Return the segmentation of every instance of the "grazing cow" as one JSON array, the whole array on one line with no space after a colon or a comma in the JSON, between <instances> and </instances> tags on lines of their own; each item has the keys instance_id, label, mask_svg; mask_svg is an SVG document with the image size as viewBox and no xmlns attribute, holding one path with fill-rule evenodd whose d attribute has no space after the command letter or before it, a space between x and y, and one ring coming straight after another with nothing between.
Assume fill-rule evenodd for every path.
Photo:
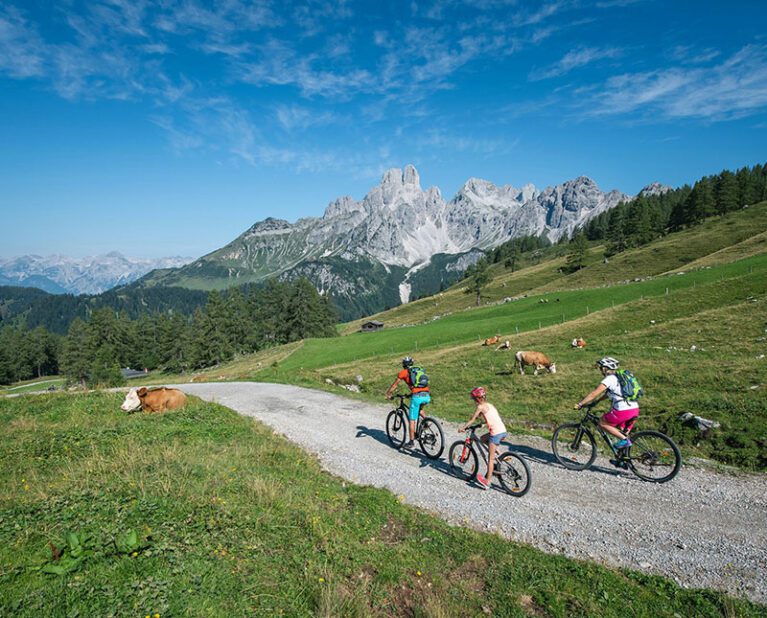
<instances>
[{"instance_id":1,"label":"grazing cow","mask_svg":"<svg viewBox=\"0 0 767 618\"><path fill-rule=\"evenodd\" d=\"M526 365L534 366L534 375L537 375L539 370L543 368L547 369L551 374L556 373L556 365L548 359L548 357L542 353L534 351L518 351L515 355L516 362L514 363L519 365L520 374L524 374Z\"/></svg>"},{"instance_id":2,"label":"grazing cow","mask_svg":"<svg viewBox=\"0 0 767 618\"><path fill-rule=\"evenodd\" d=\"M500 336L497 335L491 338L485 339L482 345L485 346L489 346L497 344L500 340Z\"/></svg>"},{"instance_id":3,"label":"grazing cow","mask_svg":"<svg viewBox=\"0 0 767 618\"><path fill-rule=\"evenodd\" d=\"M586 347L586 343L584 339L580 338L574 338L571 343L571 347L574 348L581 349Z\"/></svg>"},{"instance_id":4,"label":"grazing cow","mask_svg":"<svg viewBox=\"0 0 767 618\"><path fill-rule=\"evenodd\" d=\"M134 388L129 391L121 407L123 411L135 411L141 409L146 412L162 412L184 406L186 402L186 397L184 393L177 389L167 388L163 387L158 389L148 390L145 386L138 389Z\"/></svg>"}]
</instances>

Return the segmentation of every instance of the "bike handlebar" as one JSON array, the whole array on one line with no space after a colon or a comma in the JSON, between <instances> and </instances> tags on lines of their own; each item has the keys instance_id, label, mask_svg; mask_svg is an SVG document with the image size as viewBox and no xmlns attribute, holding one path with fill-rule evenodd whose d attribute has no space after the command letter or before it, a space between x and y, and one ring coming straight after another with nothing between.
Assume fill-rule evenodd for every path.
<instances>
[{"instance_id":1,"label":"bike handlebar","mask_svg":"<svg viewBox=\"0 0 767 618\"><path fill-rule=\"evenodd\" d=\"M482 423L478 423L473 425L472 425L465 428L465 432L474 431L482 427Z\"/></svg>"}]
</instances>

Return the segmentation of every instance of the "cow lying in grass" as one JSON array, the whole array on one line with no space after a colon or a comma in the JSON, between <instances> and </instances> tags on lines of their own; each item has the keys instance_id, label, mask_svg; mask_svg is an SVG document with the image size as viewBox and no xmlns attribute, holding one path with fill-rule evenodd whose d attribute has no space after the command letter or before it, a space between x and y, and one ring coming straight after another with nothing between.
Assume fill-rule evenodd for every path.
<instances>
[{"instance_id":1,"label":"cow lying in grass","mask_svg":"<svg viewBox=\"0 0 767 618\"><path fill-rule=\"evenodd\" d=\"M548 357L542 353L534 351L518 351L515 355L515 365L519 365L520 374L525 374L525 366L530 365L534 366L534 375L537 375L539 370L544 368L552 374L556 373L556 365L548 359Z\"/></svg>"},{"instance_id":2,"label":"cow lying in grass","mask_svg":"<svg viewBox=\"0 0 767 618\"><path fill-rule=\"evenodd\" d=\"M186 402L186 397L184 393L177 389L163 387L158 389L148 390L145 386L138 389L133 388L128 392L124 401L120 408L127 412L136 411L140 409L146 412L163 412L167 410L179 408L184 406Z\"/></svg>"},{"instance_id":3,"label":"cow lying in grass","mask_svg":"<svg viewBox=\"0 0 767 618\"><path fill-rule=\"evenodd\" d=\"M490 338L483 340L485 341L481 344L484 346L489 346L497 344L500 340L500 336L495 336Z\"/></svg>"}]
</instances>

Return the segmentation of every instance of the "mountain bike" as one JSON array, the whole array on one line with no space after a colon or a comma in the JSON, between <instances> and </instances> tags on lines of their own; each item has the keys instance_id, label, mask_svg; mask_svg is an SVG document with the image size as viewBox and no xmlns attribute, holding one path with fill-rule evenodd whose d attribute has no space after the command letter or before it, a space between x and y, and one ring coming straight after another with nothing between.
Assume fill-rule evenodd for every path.
<instances>
[{"instance_id":1,"label":"mountain bike","mask_svg":"<svg viewBox=\"0 0 767 618\"><path fill-rule=\"evenodd\" d=\"M415 437L427 458L438 459L444 450L444 435L441 426L437 420L432 417L423 415L422 409L416 424ZM411 395L396 393L394 396L399 398L400 402L398 406L388 414L386 421L386 433L390 443L398 449L402 449L407 441L409 418L408 420L409 407L404 401Z\"/></svg>"},{"instance_id":2,"label":"mountain bike","mask_svg":"<svg viewBox=\"0 0 767 618\"><path fill-rule=\"evenodd\" d=\"M489 449L475 432L483 425L479 423L466 428L466 438L453 443L450 449L448 458L451 469L455 475L467 481L473 480L477 475L479 463L478 451L486 465L488 463ZM528 465L522 457L511 451L500 454L496 451L496 459L493 476L498 478L501 486L506 492L515 497L521 497L529 491L532 481L531 473ZM493 479L488 479L491 484Z\"/></svg>"},{"instance_id":3,"label":"mountain bike","mask_svg":"<svg viewBox=\"0 0 767 618\"><path fill-rule=\"evenodd\" d=\"M608 435L599 425L600 417L590 411L597 404L593 403L583 407L586 411L580 422L563 424L555 430L552 439L552 450L557 461L565 467L574 470L585 470L594 463L597 453L594 427L603 440L614 457L609 462L616 467L631 470L636 476L645 481L657 483L664 483L674 478L680 469L682 461L680 450L670 437L658 431L652 430L639 431L630 436L631 446L617 449ZM636 416L617 427L628 437L633 427Z\"/></svg>"}]
</instances>

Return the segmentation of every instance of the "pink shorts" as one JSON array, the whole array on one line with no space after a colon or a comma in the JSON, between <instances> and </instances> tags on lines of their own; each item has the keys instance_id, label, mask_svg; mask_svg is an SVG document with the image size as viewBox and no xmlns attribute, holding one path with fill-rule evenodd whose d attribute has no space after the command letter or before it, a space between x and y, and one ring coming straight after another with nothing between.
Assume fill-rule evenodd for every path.
<instances>
[{"instance_id":1,"label":"pink shorts","mask_svg":"<svg viewBox=\"0 0 767 618\"><path fill-rule=\"evenodd\" d=\"M629 409L620 411L613 409L602 416L602 420L606 423L613 426L618 426L633 418L638 417L639 413L639 408ZM631 424L633 427L633 422Z\"/></svg>"}]
</instances>

